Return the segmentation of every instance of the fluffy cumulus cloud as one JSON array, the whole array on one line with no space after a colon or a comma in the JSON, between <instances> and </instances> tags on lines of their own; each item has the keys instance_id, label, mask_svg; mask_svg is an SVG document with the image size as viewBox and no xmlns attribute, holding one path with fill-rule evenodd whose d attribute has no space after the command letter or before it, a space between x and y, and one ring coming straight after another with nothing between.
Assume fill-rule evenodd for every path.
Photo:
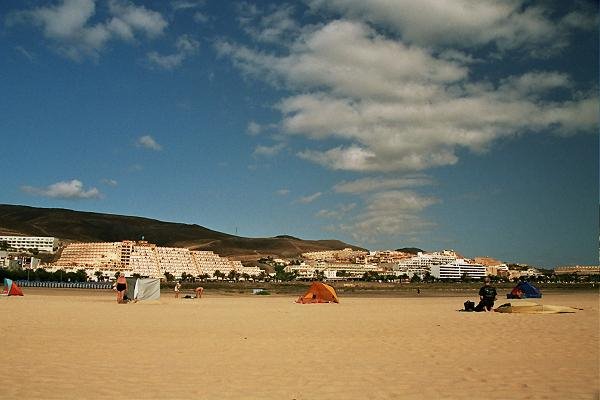
<instances>
[{"instance_id":1,"label":"fluffy cumulus cloud","mask_svg":"<svg viewBox=\"0 0 600 400\"><path fill-rule=\"evenodd\" d=\"M371 177L340 183L333 188L332 194L360 196L362 209L349 214L347 224L337 226L344 231L378 235L421 230L431 226L421 215L438 200L415 192L416 188L432 184L423 174L426 170L457 164L464 149L480 155L492 150L496 142L528 133L544 133L564 135L596 132L599 105L594 83L581 82L564 72L543 67L539 57L554 57L569 45L574 31L594 28L597 18L575 3L561 15L550 3L515 0L506 1L434 0L305 0L311 11L322 19L302 25L296 9L285 5L263 9L244 3L240 9L239 24L255 42L251 46L224 38L214 42L218 54L229 59L246 77L262 80L278 88L285 88L287 95L273 105L281 114L278 132L305 139L296 151L298 157L332 170L367 174ZM523 60L529 57L531 62L519 62L520 68L495 68L516 59ZM319 211L319 217L340 216L339 209ZM481 73L486 67L497 71L489 76Z\"/></svg>"},{"instance_id":2,"label":"fluffy cumulus cloud","mask_svg":"<svg viewBox=\"0 0 600 400\"><path fill-rule=\"evenodd\" d=\"M281 124L284 132L314 139L335 139L339 144L327 150L304 149L297 153L300 157L333 169L363 172L420 171L433 167L451 165L458 162L457 149L464 148L477 152L486 151L497 139L513 136L525 131L551 131L561 133L592 130L597 122L597 97L592 93L575 96L568 76L554 71L536 71L510 76L499 82L492 82L470 79L469 61L438 57L429 50L383 36L365 23L353 21L333 21L302 35L285 56L279 56L222 41L216 45L220 54L228 56L245 73L303 92L281 100L277 107L282 113ZM572 93L567 100L548 100L547 93L554 90Z\"/></svg>"},{"instance_id":3,"label":"fluffy cumulus cloud","mask_svg":"<svg viewBox=\"0 0 600 400\"><path fill-rule=\"evenodd\" d=\"M17 23L31 23L39 27L46 38L52 41L58 51L71 59L80 60L86 57L97 57L110 40L134 41L139 35L152 38L161 35L168 24L164 17L159 13L140 5L136 5L127 1L113 0L108 0L108 13L97 22L96 4L94 0L64 0L56 4L45 7L38 7L13 13L8 18L9 25Z\"/></svg>"},{"instance_id":4,"label":"fluffy cumulus cloud","mask_svg":"<svg viewBox=\"0 0 600 400\"><path fill-rule=\"evenodd\" d=\"M81 181L75 179L70 181L63 181L52 184L44 188L29 186L22 186L23 191L31 194L45 197L65 199L86 199L101 198L101 193L97 188L93 187L86 190Z\"/></svg>"},{"instance_id":5,"label":"fluffy cumulus cloud","mask_svg":"<svg viewBox=\"0 0 600 400\"><path fill-rule=\"evenodd\" d=\"M524 0L497 1L493 0L456 0L448 1L426 0L375 0L366 2L361 0L307 0L314 12L328 11L337 16L367 21L400 34L403 40L423 46L452 46L462 48L478 47L491 44L502 50L506 50L523 48L529 51L540 45L558 48L564 46L568 27L590 29L594 20L589 12L582 11L574 11L564 16L558 23L550 19L551 10L540 5L530 4Z\"/></svg>"},{"instance_id":6,"label":"fluffy cumulus cloud","mask_svg":"<svg viewBox=\"0 0 600 400\"><path fill-rule=\"evenodd\" d=\"M139 137L136 142L136 146L156 151L158 151L162 150L162 147L152 136L148 135L144 135L144 136Z\"/></svg>"}]
</instances>

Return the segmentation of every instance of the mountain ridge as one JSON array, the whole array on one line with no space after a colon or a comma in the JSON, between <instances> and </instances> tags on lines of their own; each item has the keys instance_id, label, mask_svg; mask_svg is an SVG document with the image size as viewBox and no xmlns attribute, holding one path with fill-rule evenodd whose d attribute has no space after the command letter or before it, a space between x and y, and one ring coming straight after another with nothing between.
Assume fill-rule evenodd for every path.
<instances>
[{"instance_id":1,"label":"mountain ridge","mask_svg":"<svg viewBox=\"0 0 600 400\"><path fill-rule=\"evenodd\" d=\"M43 208L21 205L0 204L0 234L10 235L53 236L68 242L108 242L126 240L146 240L159 246L184 247L194 250L210 250L222 256L229 256L240 259L256 259L266 256L295 257L304 252L327 250L336 250L348 247L355 249L362 249L335 239L325 240L306 240L287 235L264 238L250 238L232 235L217 231L195 224L162 221L145 217L131 216L82 211L60 208Z\"/></svg>"}]
</instances>

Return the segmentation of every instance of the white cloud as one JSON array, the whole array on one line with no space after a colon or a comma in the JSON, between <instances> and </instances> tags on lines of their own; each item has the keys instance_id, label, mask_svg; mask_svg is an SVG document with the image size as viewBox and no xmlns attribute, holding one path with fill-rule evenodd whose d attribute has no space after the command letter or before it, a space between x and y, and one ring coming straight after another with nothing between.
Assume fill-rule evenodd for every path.
<instances>
[{"instance_id":1,"label":"white cloud","mask_svg":"<svg viewBox=\"0 0 600 400\"><path fill-rule=\"evenodd\" d=\"M162 55L157 52L154 51L147 53L147 59L150 63L150 64L165 70L171 70L177 67L182 63L185 58L185 55L181 53L177 53L166 55Z\"/></svg>"},{"instance_id":2,"label":"white cloud","mask_svg":"<svg viewBox=\"0 0 600 400\"><path fill-rule=\"evenodd\" d=\"M355 194L394 189L403 189L411 187L418 187L433 184L430 178L423 176L414 176L416 177L393 178L373 177L357 179L358 180L340 182L333 187L333 190L338 193L346 193Z\"/></svg>"},{"instance_id":3,"label":"white cloud","mask_svg":"<svg viewBox=\"0 0 600 400\"><path fill-rule=\"evenodd\" d=\"M276 155L280 152L285 148L285 144L280 143L272 146L266 146L260 145L256 146L253 152L253 156L262 156L271 157Z\"/></svg>"},{"instance_id":4,"label":"white cloud","mask_svg":"<svg viewBox=\"0 0 600 400\"><path fill-rule=\"evenodd\" d=\"M468 69L455 62L437 59L425 50L405 45L401 42L387 39L363 24L346 21L333 21L318 29L301 35L288 56L278 57L221 41L216 43L218 54L231 56L235 64L245 72L267 80L272 83L282 82L295 89L301 89L308 87L319 89L325 87L334 95L356 97L368 96L384 99L421 98L436 95L434 83L458 81L466 77Z\"/></svg>"},{"instance_id":5,"label":"white cloud","mask_svg":"<svg viewBox=\"0 0 600 400\"><path fill-rule=\"evenodd\" d=\"M280 196L286 196L291 192L289 191L291 190L283 188L285 189L280 189L276 191L276 194Z\"/></svg>"},{"instance_id":6,"label":"white cloud","mask_svg":"<svg viewBox=\"0 0 600 400\"><path fill-rule=\"evenodd\" d=\"M429 0L375 0L371 1L353 0L307 0L313 11L319 13L327 11L350 18L362 20L384 27L401 35L402 40L427 47L451 45L462 48L480 47L491 43L501 50L532 47L541 45L555 47L563 46L566 32L558 28L550 18L551 10L544 8L545 4L535 5L529 4L524 0L501 1L485 0L474 1L466 0L449 0L445 1ZM576 12L568 21L580 21L584 14Z\"/></svg>"},{"instance_id":7,"label":"white cloud","mask_svg":"<svg viewBox=\"0 0 600 400\"><path fill-rule=\"evenodd\" d=\"M382 238L415 234L432 228L434 224L422 218L420 214L423 210L440 201L436 198L423 196L411 191L384 191L367 196L365 209L355 216L348 222L337 226L337 230L345 232L357 240L365 242L372 242Z\"/></svg>"},{"instance_id":8,"label":"white cloud","mask_svg":"<svg viewBox=\"0 0 600 400\"><path fill-rule=\"evenodd\" d=\"M117 180L105 178L101 180L102 183L109 186L117 186L118 184Z\"/></svg>"},{"instance_id":9,"label":"white cloud","mask_svg":"<svg viewBox=\"0 0 600 400\"><path fill-rule=\"evenodd\" d=\"M283 99L276 105L282 114L282 133L339 142L327 149L308 148L298 152L298 156L331 169L364 172L411 172L458 163L458 149L480 152L488 151L496 140L529 132L543 131L565 134L594 130L598 122L598 99L594 92L577 94L568 75L554 71L533 71L506 77L498 82L470 79L470 60L456 55L439 58L427 50L387 38L360 22L334 21L304 32L291 47L288 55L276 55L221 41L215 45L221 56L228 56L244 73L263 79L275 85L285 84L289 89L303 92ZM553 90L561 90L561 100L553 100L546 95Z\"/></svg>"},{"instance_id":10,"label":"white cloud","mask_svg":"<svg viewBox=\"0 0 600 400\"><path fill-rule=\"evenodd\" d=\"M9 15L9 24L22 23L31 23L41 28L45 37L53 42L58 52L74 60L79 61L86 57L97 58L109 41L119 39L127 41L133 41L137 32L149 37L155 37L162 34L168 23L160 13L148 9L143 6L137 6L129 2L113 0L109 1L109 15L101 17L100 22L94 22L97 16L95 0L64 0L57 5L45 7L39 7L28 10L16 12Z\"/></svg>"},{"instance_id":11,"label":"white cloud","mask_svg":"<svg viewBox=\"0 0 600 400\"><path fill-rule=\"evenodd\" d=\"M199 42L189 35L185 34L178 37L175 44L176 52L172 54L162 55L155 51L147 53L147 58L151 65L167 70L171 70L180 66L183 61L198 52Z\"/></svg>"},{"instance_id":12,"label":"white cloud","mask_svg":"<svg viewBox=\"0 0 600 400\"><path fill-rule=\"evenodd\" d=\"M171 1L171 7L175 10L184 10L197 8L201 7L205 5L205 1L203 0L174 0L176 1Z\"/></svg>"},{"instance_id":13,"label":"white cloud","mask_svg":"<svg viewBox=\"0 0 600 400\"><path fill-rule=\"evenodd\" d=\"M134 30L137 30L150 37L155 37L162 34L168 24L161 14L155 11L147 9L143 6L137 6L132 3L126 1L112 0L109 3L110 12L117 18L122 20Z\"/></svg>"},{"instance_id":14,"label":"white cloud","mask_svg":"<svg viewBox=\"0 0 600 400\"><path fill-rule=\"evenodd\" d=\"M587 5L583 10L579 10L573 11L567 14L560 22L566 29L570 29L593 30L598 27L598 19L597 6L591 5Z\"/></svg>"},{"instance_id":15,"label":"white cloud","mask_svg":"<svg viewBox=\"0 0 600 400\"><path fill-rule=\"evenodd\" d=\"M312 203L313 202L320 197L321 197L322 193L320 192L319 192L314 193L314 194L298 198L296 201L296 202L304 204Z\"/></svg>"},{"instance_id":16,"label":"white cloud","mask_svg":"<svg viewBox=\"0 0 600 400\"><path fill-rule=\"evenodd\" d=\"M336 219L340 219L342 218L356 207L356 203L351 203L349 204L343 204L339 205L334 209L322 209L317 212L314 216L321 218Z\"/></svg>"},{"instance_id":17,"label":"white cloud","mask_svg":"<svg viewBox=\"0 0 600 400\"><path fill-rule=\"evenodd\" d=\"M40 188L29 186L23 186L22 190L28 193L41 196L53 198L72 199L85 199L100 198L101 194L97 188L93 187L85 190L81 181L75 179L70 181L63 181L52 184L44 188Z\"/></svg>"},{"instance_id":18,"label":"white cloud","mask_svg":"<svg viewBox=\"0 0 600 400\"><path fill-rule=\"evenodd\" d=\"M248 124L247 129L247 133L253 136L258 135L262 130L262 126L254 121L250 121Z\"/></svg>"},{"instance_id":19,"label":"white cloud","mask_svg":"<svg viewBox=\"0 0 600 400\"><path fill-rule=\"evenodd\" d=\"M264 43L275 44L287 42L289 37L295 37L300 31L300 27L293 17L295 10L293 6L286 4L270 5L264 9L259 8L256 4L243 2L238 4L237 10L238 16L238 21L246 33L256 40Z\"/></svg>"},{"instance_id":20,"label":"white cloud","mask_svg":"<svg viewBox=\"0 0 600 400\"><path fill-rule=\"evenodd\" d=\"M193 17L194 21L198 23L204 24L210 21L210 17L204 13L200 12L196 12Z\"/></svg>"},{"instance_id":21,"label":"white cloud","mask_svg":"<svg viewBox=\"0 0 600 400\"><path fill-rule=\"evenodd\" d=\"M144 135L144 136L139 137L136 142L137 147L142 147L148 149L158 151L162 150L162 146L156 142L154 138L152 136L148 135Z\"/></svg>"}]
</instances>

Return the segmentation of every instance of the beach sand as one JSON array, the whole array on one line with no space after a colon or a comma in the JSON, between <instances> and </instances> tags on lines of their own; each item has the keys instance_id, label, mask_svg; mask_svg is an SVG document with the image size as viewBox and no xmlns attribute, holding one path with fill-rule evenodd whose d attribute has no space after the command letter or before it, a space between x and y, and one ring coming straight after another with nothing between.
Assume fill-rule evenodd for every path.
<instances>
[{"instance_id":1,"label":"beach sand","mask_svg":"<svg viewBox=\"0 0 600 400\"><path fill-rule=\"evenodd\" d=\"M468 297L378 298L341 298L341 304L297 305L294 297L250 296L206 296L199 300L174 299L172 293L162 293L161 303L117 305L113 292L101 291L24 288L25 297L0 297L1 339L0 398L21 399L364 399L599 399L599 311L598 294L593 292L545 295L541 303L585 308L574 314L537 315L457 312Z\"/></svg>"}]
</instances>

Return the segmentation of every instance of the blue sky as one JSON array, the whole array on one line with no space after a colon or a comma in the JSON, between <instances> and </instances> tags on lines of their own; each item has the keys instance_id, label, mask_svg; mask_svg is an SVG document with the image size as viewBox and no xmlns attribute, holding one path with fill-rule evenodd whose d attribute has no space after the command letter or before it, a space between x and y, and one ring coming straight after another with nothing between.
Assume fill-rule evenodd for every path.
<instances>
[{"instance_id":1,"label":"blue sky","mask_svg":"<svg viewBox=\"0 0 600 400\"><path fill-rule=\"evenodd\" d=\"M142 216L168 221L198 224L216 230L255 238L287 234L306 239L334 238L374 250L410 246L433 250L452 248L470 257L485 256L546 267L598 263L598 10L595 2L424 0L308 0L293 2L142 1L108 0L14 1L0 3L0 134L2 138L3 203Z\"/></svg>"}]
</instances>

